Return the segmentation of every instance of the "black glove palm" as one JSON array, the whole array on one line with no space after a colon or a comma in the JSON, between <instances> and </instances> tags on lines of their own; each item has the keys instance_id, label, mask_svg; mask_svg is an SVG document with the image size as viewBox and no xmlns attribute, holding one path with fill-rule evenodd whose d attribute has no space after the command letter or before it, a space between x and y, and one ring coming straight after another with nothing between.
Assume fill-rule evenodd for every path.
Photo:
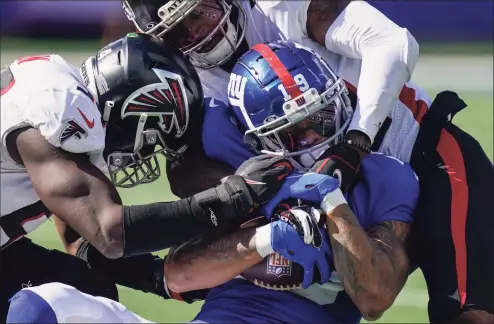
<instances>
[{"instance_id":1,"label":"black glove palm","mask_svg":"<svg viewBox=\"0 0 494 324\"><path fill-rule=\"evenodd\" d=\"M235 174L243 177L251 193L252 198L254 202L260 205L268 202L280 189L286 177L293 172L293 167L287 159L281 156L265 155L260 155L251 158L244 162L237 170Z\"/></svg>"},{"instance_id":2,"label":"black glove palm","mask_svg":"<svg viewBox=\"0 0 494 324\"><path fill-rule=\"evenodd\" d=\"M328 148L313 166L310 171L331 176L339 179L341 191L345 193L352 188L357 178L357 176L360 166L360 155L356 150L356 149L349 145L344 143L338 144Z\"/></svg>"}]
</instances>

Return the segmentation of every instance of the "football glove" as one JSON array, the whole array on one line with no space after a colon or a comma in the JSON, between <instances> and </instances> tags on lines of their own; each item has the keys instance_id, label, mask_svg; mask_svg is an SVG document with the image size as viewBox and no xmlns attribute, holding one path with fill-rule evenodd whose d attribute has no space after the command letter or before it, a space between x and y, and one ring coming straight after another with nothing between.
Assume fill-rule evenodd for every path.
<instances>
[{"instance_id":1,"label":"football glove","mask_svg":"<svg viewBox=\"0 0 494 324\"><path fill-rule=\"evenodd\" d=\"M292 198L299 199L306 202L310 202L318 206L327 194L334 191L339 188L339 181L332 177L325 175L311 172L303 174L294 173L287 177L286 181L284 182L279 191L267 204L263 205L260 209L264 216L271 220L275 207L285 200Z\"/></svg>"},{"instance_id":2,"label":"football glove","mask_svg":"<svg viewBox=\"0 0 494 324\"><path fill-rule=\"evenodd\" d=\"M340 144L334 145L328 148L309 171L331 176L337 178L340 183L340 187L343 193L345 193L352 188L356 181L358 172L360 167L360 156L356 149L349 145L341 142Z\"/></svg>"},{"instance_id":3,"label":"football glove","mask_svg":"<svg viewBox=\"0 0 494 324\"><path fill-rule=\"evenodd\" d=\"M314 244L306 244L305 239L293 226L283 220L276 220L267 225L257 228L256 233L256 248L263 257L275 252L286 258L293 262L300 264L304 269L304 277L302 285L303 288L308 288L313 281L314 277L315 267L317 267L321 276L320 281L323 283L329 280L332 271L331 250L327 231L323 229L319 230L321 240L319 243L319 247L315 247ZM299 210L299 212L292 212L292 216L297 217L301 223L305 221L302 216L305 211Z\"/></svg>"},{"instance_id":4,"label":"football glove","mask_svg":"<svg viewBox=\"0 0 494 324\"><path fill-rule=\"evenodd\" d=\"M244 178L245 182L249 189L253 201L259 205L261 205L269 201L279 191L287 176L293 171L293 167L289 161L285 158L280 156L266 155L267 154L253 157L244 162L237 170L235 174Z\"/></svg>"}]
</instances>

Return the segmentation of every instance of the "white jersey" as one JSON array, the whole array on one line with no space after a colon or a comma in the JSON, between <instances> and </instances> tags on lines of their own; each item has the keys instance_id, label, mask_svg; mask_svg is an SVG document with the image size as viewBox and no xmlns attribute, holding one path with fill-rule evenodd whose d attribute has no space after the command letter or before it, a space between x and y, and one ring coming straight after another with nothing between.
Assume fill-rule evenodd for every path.
<instances>
[{"instance_id":1,"label":"white jersey","mask_svg":"<svg viewBox=\"0 0 494 324\"><path fill-rule=\"evenodd\" d=\"M258 43L281 40L292 41L308 47L323 57L336 74L346 81L350 90L356 91L361 72L362 60L344 56L330 50L309 38L306 31L307 11L310 1L300 1L296 0L282 1L257 1L252 9L249 1L240 1L246 11L248 20L246 26L245 38L250 48ZM380 147L379 151L387 154L406 162L410 160L413 145L419 130L418 122L423 116L431 104L431 100L423 90L411 82L407 82L400 95L400 99L396 103L388 116L392 121L391 125L386 134ZM202 83L205 97L210 97L228 104L227 91L229 78L229 74L220 68L216 67L208 70L197 70Z\"/></svg>"},{"instance_id":2,"label":"white jersey","mask_svg":"<svg viewBox=\"0 0 494 324\"><path fill-rule=\"evenodd\" d=\"M1 188L0 247L6 246L34 229L49 217L50 213L40 200L32 185L26 169L11 158L7 149L7 137L13 130L25 127L32 127L38 130L51 145L73 153L87 153L95 165L100 166L105 140L105 134L99 110L85 86L78 69L57 55L40 55L17 60L2 71L1 109Z\"/></svg>"}]
</instances>

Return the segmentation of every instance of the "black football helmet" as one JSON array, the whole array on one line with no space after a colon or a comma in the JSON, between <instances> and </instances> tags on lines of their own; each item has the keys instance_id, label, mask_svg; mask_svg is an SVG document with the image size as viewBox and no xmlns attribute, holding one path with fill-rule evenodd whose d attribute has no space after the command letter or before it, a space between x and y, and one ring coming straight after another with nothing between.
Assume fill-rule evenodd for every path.
<instances>
[{"instance_id":1,"label":"black football helmet","mask_svg":"<svg viewBox=\"0 0 494 324\"><path fill-rule=\"evenodd\" d=\"M157 156L162 155L171 160L179 159L187 147L187 130L199 127L202 117L202 107L203 93L199 78L194 68L183 54L165 45L161 39L147 34L130 33L98 51L96 55L86 60L81 67L81 73L89 90L94 94L102 115L103 123L106 127L106 135L104 156L112 182L118 187L130 188L140 184L152 182L159 178L161 172Z\"/></svg>"},{"instance_id":2,"label":"black football helmet","mask_svg":"<svg viewBox=\"0 0 494 324\"><path fill-rule=\"evenodd\" d=\"M194 66L205 69L218 66L228 61L239 47L244 39L247 21L247 14L241 2L246 0L122 0L123 9L129 20L133 22L139 32L150 34L163 38L169 43L182 51L185 55L189 56L191 61Z\"/></svg>"}]
</instances>

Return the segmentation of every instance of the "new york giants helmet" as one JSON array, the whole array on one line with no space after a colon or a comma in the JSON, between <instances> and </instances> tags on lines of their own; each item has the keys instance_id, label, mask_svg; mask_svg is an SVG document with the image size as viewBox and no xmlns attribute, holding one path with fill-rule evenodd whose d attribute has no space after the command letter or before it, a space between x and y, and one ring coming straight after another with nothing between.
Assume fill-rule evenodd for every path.
<instances>
[{"instance_id":1,"label":"new york giants helmet","mask_svg":"<svg viewBox=\"0 0 494 324\"><path fill-rule=\"evenodd\" d=\"M352 117L353 111L344 80L338 77L321 57L309 48L292 42L279 41L256 45L239 59L232 71L228 88L229 104L239 123L239 127L244 131L246 144L263 153L285 155L299 170L307 170L328 147L341 141Z\"/></svg>"}]
</instances>

